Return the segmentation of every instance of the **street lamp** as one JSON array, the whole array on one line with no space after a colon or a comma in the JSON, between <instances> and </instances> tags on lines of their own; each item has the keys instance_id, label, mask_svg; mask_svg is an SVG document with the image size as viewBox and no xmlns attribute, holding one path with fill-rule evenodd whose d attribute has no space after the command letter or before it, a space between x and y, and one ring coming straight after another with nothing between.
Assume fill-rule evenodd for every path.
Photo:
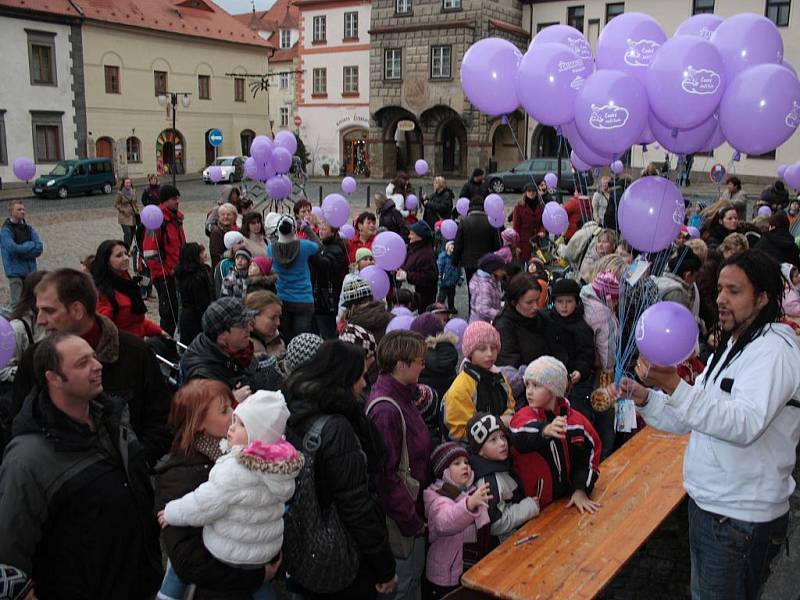
<instances>
[{"instance_id":1,"label":"street lamp","mask_svg":"<svg viewBox=\"0 0 800 600\"><path fill-rule=\"evenodd\" d=\"M176 112L178 101L180 95L180 102L184 109L188 109L190 105L190 97L191 93L187 92L169 92L158 96L158 103L162 106L172 105L172 128L173 144L170 168L172 176L172 186L176 185L176 131Z\"/></svg>"}]
</instances>

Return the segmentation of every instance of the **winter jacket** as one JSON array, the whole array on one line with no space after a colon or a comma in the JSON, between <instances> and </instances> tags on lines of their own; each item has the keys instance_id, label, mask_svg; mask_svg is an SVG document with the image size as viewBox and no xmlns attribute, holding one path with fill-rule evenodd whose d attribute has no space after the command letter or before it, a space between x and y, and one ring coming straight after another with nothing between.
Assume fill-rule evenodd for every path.
<instances>
[{"instance_id":1,"label":"winter jacket","mask_svg":"<svg viewBox=\"0 0 800 600\"><path fill-rule=\"evenodd\" d=\"M684 306L691 311L695 318L699 318L700 300L696 285L687 283L677 275L672 273L664 273L662 276L655 279L656 284L658 288L658 301L670 301L678 303Z\"/></svg>"},{"instance_id":2,"label":"winter jacket","mask_svg":"<svg viewBox=\"0 0 800 600\"><path fill-rule=\"evenodd\" d=\"M357 234L353 239L349 240L348 245L348 262L351 264L356 262L355 256L357 251L361 248L366 248L371 250L375 235L369 238L366 242L361 239L360 235Z\"/></svg>"},{"instance_id":3,"label":"winter jacket","mask_svg":"<svg viewBox=\"0 0 800 600\"><path fill-rule=\"evenodd\" d=\"M438 278L437 266L432 247L430 242L423 240L409 244L403 268L407 275L406 279L408 283L414 285L416 294L423 300L433 298L430 302L423 302L420 306L426 306L435 300Z\"/></svg>"},{"instance_id":4,"label":"winter jacket","mask_svg":"<svg viewBox=\"0 0 800 600\"><path fill-rule=\"evenodd\" d=\"M503 461L490 460L477 454L472 454L469 459L474 472L475 485L479 486L485 483L489 484L492 498L489 502L488 513L491 524L490 532L494 536L499 537L501 541L515 530L532 518L538 515L540 511L537 500L532 497L524 497L522 488L511 472L511 465L509 460Z\"/></svg>"},{"instance_id":5,"label":"winter jacket","mask_svg":"<svg viewBox=\"0 0 800 600\"><path fill-rule=\"evenodd\" d=\"M273 259L273 272L278 276L277 285L278 296L284 302L303 304L313 304L314 300L309 263L309 258L320 251L320 245L316 241L304 240L296 240L288 244L276 243L269 245L267 252L267 257Z\"/></svg>"},{"instance_id":6,"label":"winter jacket","mask_svg":"<svg viewBox=\"0 0 800 600\"><path fill-rule=\"evenodd\" d=\"M130 425L144 448L147 456L148 464L153 464L168 451L171 437L166 425L171 400L171 396L154 354L144 340L125 331L119 331L112 321L106 317L99 315L95 318L100 329L100 340L94 348L97 360L102 364L102 380L104 393L123 399L128 405ZM13 395L17 413L30 389L35 385L33 358L38 344L33 344L23 355L14 384Z\"/></svg>"},{"instance_id":7,"label":"winter jacket","mask_svg":"<svg viewBox=\"0 0 800 600\"><path fill-rule=\"evenodd\" d=\"M19 278L23 279L30 273L36 271L36 259L43 253L43 245L37 233L33 227L24 222L14 224L8 217L0 229L0 248L6 278Z\"/></svg>"},{"instance_id":8,"label":"winter jacket","mask_svg":"<svg viewBox=\"0 0 800 600\"><path fill-rule=\"evenodd\" d=\"M582 226L569 240L568 244L559 246L558 251L558 255L566 260L570 263L574 270L580 269L582 278L586 281L589 281L584 276L584 272L590 270L595 265L591 264L584 267L583 264L589 253L590 248L596 240L597 234L602 230L595 222L589 221ZM594 260L598 259L595 251Z\"/></svg>"},{"instance_id":9,"label":"winter jacket","mask_svg":"<svg viewBox=\"0 0 800 600\"><path fill-rule=\"evenodd\" d=\"M172 567L182 581L197 585L196 599L205 600L210 598L230 600L251 600L254 591L262 585L264 577L264 569L240 568L226 564L216 559L204 545L202 528L196 527L185 527L169 526L162 531L164 546ZM166 504L195 490L208 480L214 462L202 454L187 455L180 453L174 453L165 457L155 468L155 512L163 510Z\"/></svg>"},{"instance_id":10,"label":"winter jacket","mask_svg":"<svg viewBox=\"0 0 800 600\"><path fill-rule=\"evenodd\" d=\"M603 221L609 202L609 194L598 190L593 194L591 203L592 205L592 213L591 218L596 224L601 225Z\"/></svg>"},{"instance_id":11,"label":"winter jacket","mask_svg":"<svg viewBox=\"0 0 800 600\"><path fill-rule=\"evenodd\" d=\"M582 226L584 222L592 219L592 208L590 200L587 196L581 196L575 195L565 202L563 207L567 213L569 221L568 227L564 234L565 239L569 240Z\"/></svg>"},{"instance_id":12,"label":"winter jacket","mask_svg":"<svg viewBox=\"0 0 800 600\"><path fill-rule=\"evenodd\" d=\"M722 193L719 198L720 201L724 200L729 202L736 208L740 220L746 220L747 196L744 191L740 189L733 194L731 194L729 189L725 189Z\"/></svg>"},{"instance_id":13,"label":"winter jacket","mask_svg":"<svg viewBox=\"0 0 800 600\"><path fill-rule=\"evenodd\" d=\"M209 239L209 255L210 255L212 270L221 261L227 249L224 243L225 234L231 231L238 231L236 224L232 224L230 227L224 228L220 224L216 224L211 227Z\"/></svg>"},{"instance_id":14,"label":"winter jacket","mask_svg":"<svg viewBox=\"0 0 800 600\"><path fill-rule=\"evenodd\" d=\"M128 200L121 191L118 191L115 198L115 207L118 212L118 222L120 225L133 226L137 225L137 218L139 215L139 208L135 196L133 196Z\"/></svg>"},{"instance_id":15,"label":"winter jacket","mask_svg":"<svg viewBox=\"0 0 800 600\"><path fill-rule=\"evenodd\" d=\"M376 343L379 343L385 333L386 327L392 319L394 315L388 311L385 302L380 300L374 300L355 307L349 318L348 322L362 327L371 333L375 337Z\"/></svg>"},{"instance_id":16,"label":"winter jacket","mask_svg":"<svg viewBox=\"0 0 800 600\"><path fill-rule=\"evenodd\" d=\"M387 516L394 520L403 535L412 536L422 532L424 524L424 506L422 492L413 500L398 473L403 441L403 426L397 408L389 402L380 402L371 407L367 415L383 437L386 450L386 461L375 480L380 499ZM408 453L410 475L420 483L420 492L430 484L430 458L433 446L428 429L416 405L416 384L403 385L390 375L382 373L373 385L366 408L376 398L389 397L400 407L405 425L405 441Z\"/></svg>"},{"instance_id":17,"label":"winter jacket","mask_svg":"<svg viewBox=\"0 0 800 600\"><path fill-rule=\"evenodd\" d=\"M449 439L455 441L466 441L466 423L478 412L484 412L499 416L506 414L513 414L515 409L515 401L511 387L504 375L498 371L488 372L473 365L468 361L464 361L462 368L443 397L443 419ZM484 384L488 384L497 389L497 393L492 397L488 394L478 394L481 377L492 379L488 382L484 380ZM495 402L504 397L507 402Z\"/></svg>"},{"instance_id":18,"label":"winter jacket","mask_svg":"<svg viewBox=\"0 0 800 600\"><path fill-rule=\"evenodd\" d=\"M348 273L347 249L344 243L337 235L322 241L319 253L311 256L309 260L311 278L315 307L315 314L324 315L335 315L338 311L338 306L345 277Z\"/></svg>"},{"instance_id":19,"label":"winter jacket","mask_svg":"<svg viewBox=\"0 0 800 600\"><path fill-rule=\"evenodd\" d=\"M474 179L470 178L462 187L459 196L469 199L472 203L473 197L480 196L482 202L490 193L486 182L477 183Z\"/></svg>"},{"instance_id":20,"label":"winter jacket","mask_svg":"<svg viewBox=\"0 0 800 600\"><path fill-rule=\"evenodd\" d=\"M539 498L540 507L544 508L557 499L577 490L584 490L589 497L598 478L601 453L601 441L593 426L581 413L573 409L565 398L557 398L555 412L527 406L515 414L511 421L512 443L512 454L515 470L521 479L525 495ZM544 437L543 430L558 416L567 416L567 433L564 439Z\"/></svg>"},{"instance_id":21,"label":"winter jacket","mask_svg":"<svg viewBox=\"0 0 800 600\"><path fill-rule=\"evenodd\" d=\"M283 518L286 502L294 495L296 477L303 465L303 456L289 443L282 441L266 446L272 453L280 456L267 458L244 452L244 447L236 447L219 458L210 472L208 480L193 491L180 498L167 503L165 510L166 521L171 525L185 527L203 527L203 543L212 555L221 561L236 565L261 565L270 561L279 553L283 540Z\"/></svg>"},{"instance_id":22,"label":"winter jacket","mask_svg":"<svg viewBox=\"0 0 800 600\"><path fill-rule=\"evenodd\" d=\"M518 247L520 250L520 258L526 262L530 259L532 252L531 241L536 238L539 234L546 231L543 225L542 220L544 209L544 205L537 196L532 203L525 202L516 204L512 212L512 228L518 233Z\"/></svg>"},{"instance_id":23,"label":"winter jacket","mask_svg":"<svg viewBox=\"0 0 800 600\"><path fill-rule=\"evenodd\" d=\"M158 205L160 202L159 192L161 187L158 185L153 186L148 184L143 190L140 199L142 207L150 205Z\"/></svg>"},{"instance_id":24,"label":"winter jacket","mask_svg":"<svg viewBox=\"0 0 800 600\"><path fill-rule=\"evenodd\" d=\"M584 319L584 308L580 301L574 313L566 318L558 314L555 310L551 310L548 315L551 320L559 329L561 344L559 344L566 354L567 358L565 364L569 373L577 371L581 374L581 382L591 381L594 367L595 350L594 339L594 332Z\"/></svg>"},{"instance_id":25,"label":"winter jacket","mask_svg":"<svg viewBox=\"0 0 800 600\"><path fill-rule=\"evenodd\" d=\"M248 292L249 279L247 273L234 268L228 274L223 280L220 292L220 297L229 296L244 299Z\"/></svg>"},{"instance_id":26,"label":"winter jacket","mask_svg":"<svg viewBox=\"0 0 800 600\"><path fill-rule=\"evenodd\" d=\"M132 312L132 301L128 295L118 290L113 290L118 305L118 309L115 317L113 307L110 300L105 294L98 292L96 311L97 315L102 315L112 320L119 330L128 332L140 338L162 335L163 331L159 325L149 319L145 315Z\"/></svg>"},{"instance_id":27,"label":"winter jacket","mask_svg":"<svg viewBox=\"0 0 800 600\"><path fill-rule=\"evenodd\" d=\"M432 192L425 203L424 207L423 220L434 230L436 222L442 220L451 218L453 211L454 192L449 188L444 188L441 190Z\"/></svg>"},{"instance_id":28,"label":"winter jacket","mask_svg":"<svg viewBox=\"0 0 800 600\"><path fill-rule=\"evenodd\" d=\"M437 260L437 268L439 276L439 286L442 288L454 288L463 283L464 278L464 274L462 269L454 264L451 256L443 249L439 254Z\"/></svg>"},{"instance_id":29,"label":"winter jacket","mask_svg":"<svg viewBox=\"0 0 800 600\"><path fill-rule=\"evenodd\" d=\"M615 314L596 294L590 284L581 289L581 300L584 306L584 319L594 332L596 362L603 371L610 371L614 369L616 362L615 356L617 333L619 325Z\"/></svg>"},{"instance_id":30,"label":"winter jacket","mask_svg":"<svg viewBox=\"0 0 800 600\"><path fill-rule=\"evenodd\" d=\"M502 291L500 281L491 274L478 270L469 282L470 310L469 322L480 321L492 322L501 310L502 304Z\"/></svg>"},{"instance_id":31,"label":"winter jacket","mask_svg":"<svg viewBox=\"0 0 800 600\"><path fill-rule=\"evenodd\" d=\"M568 360L568 353L564 345L562 328L552 320L546 312L538 310L532 318L524 317L508 303L493 324L500 334L501 340L501 347L496 363L499 366L509 365L515 367L526 365L543 355L554 356L566 364Z\"/></svg>"},{"instance_id":32,"label":"winter jacket","mask_svg":"<svg viewBox=\"0 0 800 600\"><path fill-rule=\"evenodd\" d=\"M405 194L401 191L396 191L395 185L390 181L385 190L385 194L389 202L395 205L396 209L400 212L403 219L409 215L409 211L405 210ZM410 190L410 187L406 189Z\"/></svg>"},{"instance_id":33,"label":"winter jacket","mask_svg":"<svg viewBox=\"0 0 800 600\"><path fill-rule=\"evenodd\" d=\"M180 250L186 243L186 238L183 226L184 214L179 211L172 211L163 204L159 206L163 214L164 220L160 228L154 231L148 231L144 238L143 245L143 254L153 279L161 279L171 276L179 261Z\"/></svg>"},{"instance_id":34,"label":"winter jacket","mask_svg":"<svg viewBox=\"0 0 800 600\"><path fill-rule=\"evenodd\" d=\"M486 254L497 250L502 246L499 231L491 225L485 212L471 209L468 215L460 220L456 235L452 257L454 263L466 269L476 269L480 258Z\"/></svg>"},{"instance_id":35,"label":"winter jacket","mask_svg":"<svg viewBox=\"0 0 800 600\"><path fill-rule=\"evenodd\" d=\"M206 265L198 265L185 269L176 270L176 279L180 308L179 313L181 342L188 346L202 331L201 321L203 313L214 299L215 295L210 268Z\"/></svg>"},{"instance_id":36,"label":"winter jacket","mask_svg":"<svg viewBox=\"0 0 800 600\"><path fill-rule=\"evenodd\" d=\"M446 470L443 479L439 479L424 490L425 513L428 524L428 539L430 544L426 559L426 579L437 586L458 586L463 572L463 544L476 541L477 530L490 522L487 509L484 505L472 512L467 506L468 493L459 489L450 480Z\"/></svg>"},{"instance_id":37,"label":"winter jacket","mask_svg":"<svg viewBox=\"0 0 800 600\"><path fill-rule=\"evenodd\" d=\"M740 227L735 231L731 231L725 228L721 223L712 221L705 226L702 231L703 235L703 239L707 242L708 250L716 250L725 238L732 233L744 233L744 228Z\"/></svg>"},{"instance_id":38,"label":"winter jacket","mask_svg":"<svg viewBox=\"0 0 800 600\"><path fill-rule=\"evenodd\" d=\"M419 377L419 382L427 385L436 391L438 398L442 399L454 381L458 364L458 353L456 346L458 339L454 333L443 332L436 336L428 337L426 341L425 367Z\"/></svg>"},{"instance_id":39,"label":"winter jacket","mask_svg":"<svg viewBox=\"0 0 800 600\"><path fill-rule=\"evenodd\" d=\"M90 414L97 431L72 419L55 407L46 391L33 387L14 423L13 435L0 469L0 563L16 566L34 579L37 597L69 600L107 598L139 600L153 595L159 586L162 574L157 525L152 512L153 494L144 450L129 424L124 400L101 394L90 403Z\"/></svg>"},{"instance_id":40,"label":"winter jacket","mask_svg":"<svg viewBox=\"0 0 800 600\"><path fill-rule=\"evenodd\" d=\"M761 250L768 254L779 263L788 263L800 268L800 250L791 234L788 230L778 229L773 229L763 234L759 242L755 245L755 249Z\"/></svg>"},{"instance_id":41,"label":"winter jacket","mask_svg":"<svg viewBox=\"0 0 800 600\"><path fill-rule=\"evenodd\" d=\"M384 228L398 234L407 242L408 240L408 228L403 216L393 201L388 200L382 208L377 213L379 227Z\"/></svg>"}]
</instances>

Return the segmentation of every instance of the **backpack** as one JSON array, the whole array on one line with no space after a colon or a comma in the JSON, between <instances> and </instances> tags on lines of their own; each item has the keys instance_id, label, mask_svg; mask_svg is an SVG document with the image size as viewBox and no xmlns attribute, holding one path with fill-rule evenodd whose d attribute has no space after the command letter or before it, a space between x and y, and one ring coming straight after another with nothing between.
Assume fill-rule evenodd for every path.
<instances>
[{"instance_id":1,"label":"backpack","mask_svg":"<svg viewBox=\"0 0 800 600\"><path fill-rule=\"evenodd\" d=\"M287 507L287 512L284 519L283 563L291 578L304 588L315 593L328 594L343 590L355 580L359 567L359 555L352 537L342 524L336 508L333 504L324 511L319 504L316 488L314 458L321 442L321 433L326 423L333 415L326 414L317 417L303 438L302 447L305 463L295 481L295 492Z\"/></svg>"}]
</instances>

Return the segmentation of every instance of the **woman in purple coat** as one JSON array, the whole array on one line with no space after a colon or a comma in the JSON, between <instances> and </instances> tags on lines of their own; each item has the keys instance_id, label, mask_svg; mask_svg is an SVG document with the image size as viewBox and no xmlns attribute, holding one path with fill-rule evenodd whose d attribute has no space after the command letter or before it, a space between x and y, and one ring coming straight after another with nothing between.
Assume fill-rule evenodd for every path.
<instances>
[{"instance_id":1,"label":"woman in purple coat","mask_svg":"<svg viewBox=\"0 0 800 600\"><path fill-rule=\"evenodd\" d=\"M398 270L397 276L398 280L404 280L415 286L418 307L425 307L435 303L438 280L438 271L432 245L433 232L425 221L419 221L411 226L409 233L409 244L405 262L401 270Z\"/></svg>"}]
</instances>

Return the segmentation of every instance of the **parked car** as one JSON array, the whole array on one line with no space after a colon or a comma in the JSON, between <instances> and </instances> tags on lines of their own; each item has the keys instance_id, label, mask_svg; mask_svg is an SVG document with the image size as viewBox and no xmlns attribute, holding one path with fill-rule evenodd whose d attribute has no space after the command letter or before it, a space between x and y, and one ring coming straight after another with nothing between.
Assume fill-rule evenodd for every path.
<instances>
[{"instance_id":1,"label":"parked car","mask_svg":"<svg viewBox=\"0 0 800 600\"><path fill-rule=\"evenodd\" d=\"M40 197L58 197L62 199L74 194L90 194L96 190L100 191L104 194L110 194L113 190L116 182L111 159L107 158L66 160L58 162L49 174L38 177L33 184L33 192Z\"/></svg>"},{"instance_id":2,"label":"parked car","mask_svg":"<svg viewBox=\"0 0 800 600\"><path fill-rule=\"evenodd\" d=\"M558 158L537 158L524 161L506 171L491 173L486 176L489 188L496 193L501 193L505 191L522 191L526 185L534 180L541 180L549 172L558 173ZM578 176L578 172L573 168L568 159L561 159L561 178L558 186L563 192L570 195L574 194L575 188L575 180ZM587 188L594 184L593 175L589 172L580 173L581 181Z\"/></svg>"},{"instance_id":3,"label":"parked car","mask_svg":"<svg viewBox=\"0 0 800 600\"><path fill-rule=\"evenodd\" d=\"M241 156L227 156L223 157L219 157L212 162L202 173L204 183L208 184L213 183L209 177L209 168L213 166L217 166L221 168L222 174L222 181L229 183L242 180L244 173L244 163L247 157Z\"/></svg>"}]
</instances>

